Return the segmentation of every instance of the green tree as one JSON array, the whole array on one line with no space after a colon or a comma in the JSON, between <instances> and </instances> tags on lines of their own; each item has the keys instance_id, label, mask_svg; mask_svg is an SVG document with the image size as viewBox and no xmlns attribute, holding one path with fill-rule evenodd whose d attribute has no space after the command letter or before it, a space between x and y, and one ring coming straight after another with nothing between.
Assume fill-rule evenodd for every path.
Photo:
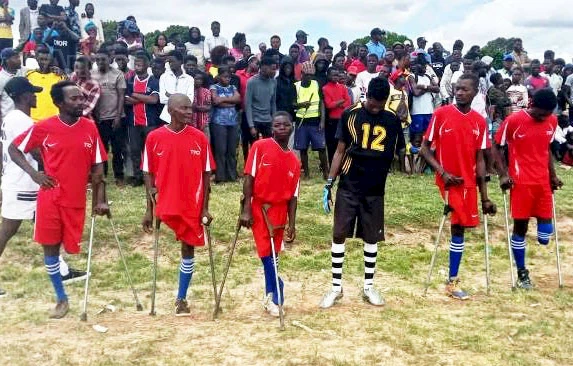
<instances>
[{"instance_id":1,"label":"green tree","mask_svg":"<svg viewBox=\"0 0 573 366\"><path fill-rule=\"evenodd\" d=\"M151 52L157 38L160 34L164 34L170 39L174 34L178 34L182 42L186 42L189 41L189 32L190 26L174 25L170 25L167 29L163 30L157 30L148 33L144 35L145 39L145 44L149 52Z\"/></svg>"},{"instance_id":2,"label":"green tree","mask_svg":"<svg viewBox=\"0 0 573 366\"><path fill-rule=\"evenodd\" d=\"M410 39L405 35L399 34L395 32L387 31L385 39L382 43L387 47L385 48L389 48L396 42L402 42L402 44L405 40ZM354 40L353 43L362 44L364 45L370 41L370 35Z\"/></svg>"},{"instance_id":3,"label":"green tree","mask_svg":"<svg viewBox=\"0 0 573 366\"><path fill-rule=\"evenodd\" d=\"M509 53L513 48L515 38L511 38L507 39L502 37L499 37L495 39L488 42L485 46L481 48L482 55L486 55L492 57L494 60L491 66L499 70L502 66L503 58L504 54Z\"/></svg>"},{"instance_id":4,"label":"green tree","mask_svg":"<svg viewBox=\"0 0 573 366\"><path fill-rule=\"evenodd\" d=\"M117 37L117 21L102 21L102 24L104 35L106 42L115 41Z\"/></svg>"}]
</instances>

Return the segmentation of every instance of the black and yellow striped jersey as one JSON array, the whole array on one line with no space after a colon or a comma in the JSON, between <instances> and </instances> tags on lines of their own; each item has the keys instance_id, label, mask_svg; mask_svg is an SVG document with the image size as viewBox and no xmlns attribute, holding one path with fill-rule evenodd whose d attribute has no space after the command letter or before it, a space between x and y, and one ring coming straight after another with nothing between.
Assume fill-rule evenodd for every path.
<instances>
[{"instance_id":1,"label":"black and yellow striped jersey","mask_svg":"<svg viewBox=\"0 0 573 366\"><path fill-rule=\"evenodd\" d=\"M385 110L375 115L369 113L362 103L358 103L344 111L339 124L336 137L346 144L346 151L342 162L340 176L340 187L364 195L384 195L386 177L397 150L405 147L404 136L400 120L395 113Z\"/></svg>"}]
</instances>

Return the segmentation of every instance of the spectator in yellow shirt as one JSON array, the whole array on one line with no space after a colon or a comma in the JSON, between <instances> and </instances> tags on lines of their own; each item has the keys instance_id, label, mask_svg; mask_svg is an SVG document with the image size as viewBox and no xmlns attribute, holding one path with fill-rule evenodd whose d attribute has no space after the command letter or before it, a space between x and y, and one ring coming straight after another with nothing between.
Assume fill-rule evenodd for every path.
<instances>
[{"instance_id":1,"label":"spectator in yellow shirt","mask_svg":"<svg viewBox=\"0 0 573 366\"><path fill-rule=\"evenodd\" d=\"M39 121L53 116L59 113L57 106L54 105L50 93L52 86L58 82L63 80L65 77L53 71L52 62L52 57L47 47L39 46L36 50L36 59L39 66L38 70L29 71L26 76L30 83L35 86L43 88L42 92L37 93L37 100L36 107L31 109L31 116L35 123Z\"/></svg>"},{"instance_id":2,"label":"spectator in yellow shirt","mask_svg":"<svg viewBox=\"0 0 573 366\"><path fill-rule=\"evenodd\" d=\"M0 51L6 48L13 48L13 39L12 26L14 19L15 13L12 8L8 7L10 1L6 0L0 0Z\"/></svg>"}]
</instances>

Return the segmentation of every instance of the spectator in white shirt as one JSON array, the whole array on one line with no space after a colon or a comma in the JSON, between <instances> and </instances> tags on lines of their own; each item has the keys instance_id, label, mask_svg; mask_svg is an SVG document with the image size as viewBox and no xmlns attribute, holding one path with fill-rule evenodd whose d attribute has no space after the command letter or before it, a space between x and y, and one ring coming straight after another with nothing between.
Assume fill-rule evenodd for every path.
<instances>
[{"instance_id":1,"label":"spectator in white shirt","mask_svg":"<svg viewBox=\"0 0 573 366\"><path fill-rule=\"evenodd\" d=\"M210 60L211 54L212 49L218 46L224 46L229 49L228 42L224 37L220 36L220 23L217 21L212 21L211 26L212 36L205 39L204 44L204 57L208 60Z\"/></svg>"},{"instance_id":2,"label":"spectator in white shirt","mask_svg":"<svg viewBox=\"0 0 573 366\"><path fill-rule=\"evenodd\" d=\"M513 69L512 80L512 84L507 90L507 94L511 101L511 114L527 108L529 104L529 96L527 88L522 84L523 78L523 71L519 68Z\"/></svg>"},{"instance_id":3,"label":"spectator in white shirt","mask_svg":"<svg viewBox=\"0 0 573 366\"><path fill-rule=\"evenodd\" d=\"M84 39L88 36L85 30L85 26L90 22L94 23L97 28L97 36L96 38L101 44L105 42L105 38L104 35L102 22L99 18L95 18L94 15L95 11L93 3L87 3L85 6L85 13L81 17L80 23L81 33L81 38Z\"/></svg>"},{"instance_id":4,"label":"spectator in white shirt","mask_svg":"<svg viewBox=\"0 0 573 366\"><path fill-rule=\"evenodd\" d=\"M553 142L551 144L551 148L552 152L557 160L561 161L566 152L569 150L568 141L568 135L573 132L573 127L570 125L568 116L564 114L558 115L558 125L556 128Z\"/></svg>"},{"instance_id":5,"label":"spectator in white shirt","mask_svg":"<svg viewBox=\"0 0 573 366\"><path fill-rule=\"evenodd\" d=\"M416 59L415 63L411 66L414 73L413 97L411 113L412 122L410 126L410 140L413 141L415 136L422 134L426 131L434 111L433 93L440 93L440 88L426 72L427 60L423 54L419 54Z\"/></svg>"},{"instance_id":6,"label":"spectator in white shirt","mask_svg":"<svg viewBox=\"0 0 573 366\"><path fill-rule=\"evenodd\" d=\"M378 63L378 56L372 53L367 55L367 69L359 73L356 78L356 86L360 91L360 100L365 101L366 99L366 95L368 91L368 86L371 80L379 75L379 74L376 70Z\"/></svg>"},{"instance_id":7,"label":"spectator in white shirt","mask_svg":"<svg viewBox=\"0 0 573 366\"><path fill-rule=\"evenodd\" d=\"M193 77L184 73L182 68L183 58L184 58L182 53L178 51L170 51L167 57L170 66L160 78L159 85L160 91L159 95L160 99L160 103L165 105L159 118L167 123L172 121L167 109L167 103L170 96L174 94L183 94L187 96L193 101L194 95L194 81Z\"/></svg>"},{"instance_id":8,"label":"spectator in white shirt","mask_svg":"<svg viewBox=\"0 0 573 366\"><path fill-rule=\"evenodd\" d=\"M503 68L497 71L498 73L502 75L503 79L511 79L513 71L514 63L514 59L512 55L510 54L506 54L503 58Z\"/></svg>"}]
</instances>

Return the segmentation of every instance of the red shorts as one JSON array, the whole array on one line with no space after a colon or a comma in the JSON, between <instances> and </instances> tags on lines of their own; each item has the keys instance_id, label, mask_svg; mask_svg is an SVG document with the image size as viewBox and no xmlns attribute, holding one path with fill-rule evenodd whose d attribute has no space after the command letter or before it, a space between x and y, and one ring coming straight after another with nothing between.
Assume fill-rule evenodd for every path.
<instances>
[{"instance_id":1,"label":"red shorts","mask_svg":"<svg viewBox=\"0 0 573 366\"><path fill-rule=\"evenodd\" d=\"M452 186L448 188L449 195L448 196L448 203L453 211L451 214L451 224L455 225L459 225L463 227L475 227L480 224L477 201L477 187ZM443 187L439 186L442 197L445 198L445 192Z\"/></svg>"},{"instance_id":2,"label":"red shorts","mask_svg":"<svg viewBox=\"0 0 573 366\"><path fill-rule=\"evenodd\" d=\"M159 219L174 231L177 240L181 241L186 244L193 247L204 246L204 233L200 218L195 218L178 215L159 215Z\"/></svg>"},{"instance_id":3,"label":"red shorts","mask_svg":"<svg viewBox=\"0 0 573 366\"><path fill-rule=\"evenodd\" d=\"M532 217L540 219L552 219L553 208L552 203L552 192L549 184L529 185L519 184L515 184L511 190L510 197L511 213L513 219L528 219Z\"/></svg>"},{"instance_id":4,"label":"red shorts","mask_svg":"<svg viewBox=\"0 0 573 366\"><path fill-rule=\"evenodd\" d=\"M271 248L270 235L262 213L262 202L253 200L252 205L252 211L253 221L252 230L257 250L258 256L261 258L272 255ZM283 226L287 223L288 206L286 204L275 204L269 208L268 215L270 223L274 226ZM282 250L282 246L284 231L284 227L283 228L274 230L274 240L276 255Z\"/></svg>"},{"instance_id":5,"label":"red shorts","mask_svg":"<svg viewBox=\"0 0 573 366\"><path fill-rule=\"evenodd\" d=\"M52 245L62 243L66 252L72 254L76 254L80 252L80 244L82 236L85 219L85 208L77 208L63 207L57 204L54 190L39 190L37 201L36 218L34 232L34 240L43 245Z\"/></svg>"}]
</instances>

